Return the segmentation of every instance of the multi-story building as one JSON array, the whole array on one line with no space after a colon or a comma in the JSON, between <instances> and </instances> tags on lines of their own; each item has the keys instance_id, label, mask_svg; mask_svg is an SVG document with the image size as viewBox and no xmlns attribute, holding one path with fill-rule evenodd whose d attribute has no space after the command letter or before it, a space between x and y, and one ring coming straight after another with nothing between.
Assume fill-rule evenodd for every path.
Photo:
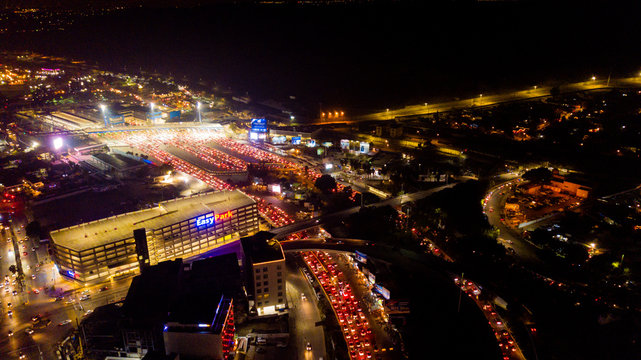
<instances>
[{"instance_id":1,"label":"multi-story building","mask_svg":"<svg viewBox=\"0 0 641 360\"><path fill-rule=\"evenodd\" d=\"M195 256L221 245L255 233L259 226L259 215L255 201L238 190L232 191L211 192L162 202L156 207L123 214L50 232L54 258L60 273L64 276L84 282L98 282L123 274L136 272L139 268L156 264L162 261Z\"/></svg>"},{"instance_id":2,"label":"multi-story building","mask_svg":"<svg viewBox=\"0 0 641 360\"><path fill-rule=\"evenodd\" d=\"M88 358L97 359L108 357L134 359L148 358L148 354L176 354L181 359L206 360L228 360L234 344L234 308L236 300L244 298L237 255L233 253L188 263L180 259L165 261L150 267L134 278L124 301L99 307L81 323L82 342Z\"/></svg>"},{"instance_id":3,"label":"multi-story building","mask_svg":"<svg viewBox=\"0 0 641 360\"><path fill-rule=\"evenodd\" d=\"M286 274L285 257L280 243L273 238L273 234L266 232L260 232L255 235L241 239L243 268L245 272L247 290L251 309L255 309L258 316L278 315L287 309L286 290L285 284Z\"/></svg>"}]
</instances>

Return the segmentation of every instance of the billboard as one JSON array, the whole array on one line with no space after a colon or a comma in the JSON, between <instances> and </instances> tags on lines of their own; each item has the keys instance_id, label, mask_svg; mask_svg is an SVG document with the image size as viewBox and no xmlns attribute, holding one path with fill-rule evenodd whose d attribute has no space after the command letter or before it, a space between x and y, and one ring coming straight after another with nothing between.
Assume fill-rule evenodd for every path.
<instances>
[{"instance_id":1,"label":"billboard","mask_svg":"<svg viewBox=\"0 0 641 360\"><path fill-rule=\"evenodd\" d=\"M384 287L378 284L375 284L374 287L375 291L382 295L386 300L389 300L390 298L390 291Z\"/></svg>"},{"instance_id":2,"label":"billboard","mask_svg":"<svg viewBox=\"0 0 641 360\"><path fill-rule=\"evenodd\" d=\"M169 119L172 120L180 120L181 114L181 110L174 110L169 112Z\"/></svg>"},{"instance_id":3,"label":"billboard","mask_svg":"<svg viewBox=\"0 0 641 360\"><path fill-rule=\"evenodd\" d=\"M367 264L367 255L357 250L355 252L355 259L361 263L365 264L366 262Z\"/></svg>"},{"instance_id":4,"label":"billboard","mask_svg":"<svg viewBox=\"0 0 641 360\"><path fill-rule=\"evenodd\" d=\"M152 112L151 111L147 113L147 118L150 119L160 119L162 117L162 113L160 111L156 111Z\"/></svg>"},{"instance_id":5,"label":"billboard","mask_svg":"<svg viewBox=\"0 0 641 360\"><path fill-rule=\"evenodd\" d=\"M295 137L292 137L291 143L294 145L299 145L301 142L301 137L299 136Z\"/></svg>"},{"instance_id":6,"label":"billboard","mask_svg":"<svg viewBox=\"0 0 641 360\"><path fill-rule=\"evenodd\" d=\"M360 142L360 147L359 151L362 153L369 153L369 143L367 142Z\"/></svg>"},{"instance_id":7,"label":"billboard","mask_svg":"<svg viewBox=\"0 0 641 360\"><path fill-rule=\"evenodd\" d=\"M252 132L261 133L265 133L268 131L267 127L267 123L266 119L262 118L258 118L260 119L252 119L251 122L251 130Z\"/></svg>"},{"instance_id":8,"label":"billboard","mask_svg":"<svg viewBox=\"0 0 641 360\"><path fill-rule=\"evenodd\" d=\"M340 145L341 149L345 150L349 150L350 141L347 139L344 139L340 140Z\"/></svg>"}]
</instances>

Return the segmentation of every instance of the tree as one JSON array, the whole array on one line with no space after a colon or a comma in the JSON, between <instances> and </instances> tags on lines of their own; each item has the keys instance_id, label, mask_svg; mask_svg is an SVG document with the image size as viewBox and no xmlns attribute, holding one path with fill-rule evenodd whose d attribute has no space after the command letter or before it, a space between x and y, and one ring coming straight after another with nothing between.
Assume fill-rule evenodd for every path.
<instances>
[{"instance_id":1,"label":"tree","mask_svg":"<svg viewBox=\"0 0 641 360\"><path fill-rule=\"evenodd\" d=\"M15 265L11 265L9 268L9 271L13 274L15 274L17 271L17 269Z\"/></svg>"},{"instance_id":2,"label":"tree","mask_svg":"<svg viewBox=\"0 0 641 360\"><path fill-rule=\"evenodd\" d=\"M524 173L522 177L527 180L531 181L532 182L545 182L549 181L552 177L552 172L546 168L542 167L536 169L530 170Z\"/></svg>"},{"instance_id":3,"label":"tree","mask_svg":"<svg viewBox=\"0 0 641 360\"><path fill-rule=\"evenodd\" d=\"M336 189L337 185L335 180L332 176L325 174L318 178L315 182L315 187L319 189L322 192L326 194L330 193L332 190Z\"/></svg>"},{"instance_id":4,"label":"tree","mask_svg":"<svg viewBox=\"0 0 641 360\"><path fill-rule=\"evenodd\" d=\"M582 264L588 260L589 256L588 252L585 246L578 244L566 244L564 251L566 258L570 263L575 264Z\"/></svg>"},{"instance_id":5,"label":"tree","mask_svg":"<svg viewBox=\"0 0 641 360\"><path fill-rule=\"evenodd\" d=\"M26 233L27 236L30 237L34 238L39 237L39 236L41 232L41 227L40 223L36 220L32 221L32 222L28 223L25 229Z\"/></svg>"}]
</instances>

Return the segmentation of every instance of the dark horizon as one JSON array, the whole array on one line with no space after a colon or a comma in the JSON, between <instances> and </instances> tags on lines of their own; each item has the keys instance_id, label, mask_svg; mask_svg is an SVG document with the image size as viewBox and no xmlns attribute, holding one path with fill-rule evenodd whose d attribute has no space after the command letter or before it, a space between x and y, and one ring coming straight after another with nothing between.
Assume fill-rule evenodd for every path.
<instances>
[{"instance_id":1,"label":"dark horizon","mask_svg":"<svg viewBox=\"0 0 641 360\"><path fill-rule=\"evenodd\" d=\"M81 18L63 31L0 35L0 39L7 49L18 49L81 59L108 69L135 71L139 69L210 82L257 99L286 99L292 95L310 108L317 109L319 103L349 109L351 113L371 111L446 98L473 96L508 89L522 88L550 82L579 81L593 76L624 76L638 72L641 53L630 39L641 31L637 22L631 20L639 6L626 4L605 11L601 5L594 4L577 8L570 3L558 5L551 10L546 3L451 3L423 5L412 3L318 7L226 5L176 9L169 8L120 10L99 16ZM581 27L598 23L602 26Z\"/></svg>"}]
</instances>

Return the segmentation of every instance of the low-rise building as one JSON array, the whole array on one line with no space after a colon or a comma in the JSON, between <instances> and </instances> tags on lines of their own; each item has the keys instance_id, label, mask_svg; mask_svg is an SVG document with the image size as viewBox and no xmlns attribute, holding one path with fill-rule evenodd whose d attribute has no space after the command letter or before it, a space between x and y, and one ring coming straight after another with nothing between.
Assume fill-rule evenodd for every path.
<instances>
[{"instance_id":1,"label":"low-rise building","mask_svg":"<svg viewBox=\"0 0 641 360\"><path fill-rule=\"evenodd\" d=\"M88 163L105 173L113 175L118 178L124 178L132 175L137 170L145 167L147 164L137 161L132 158L116 153L98 153L93 155L88 159Z\"/></svg>"}]
</instances>

